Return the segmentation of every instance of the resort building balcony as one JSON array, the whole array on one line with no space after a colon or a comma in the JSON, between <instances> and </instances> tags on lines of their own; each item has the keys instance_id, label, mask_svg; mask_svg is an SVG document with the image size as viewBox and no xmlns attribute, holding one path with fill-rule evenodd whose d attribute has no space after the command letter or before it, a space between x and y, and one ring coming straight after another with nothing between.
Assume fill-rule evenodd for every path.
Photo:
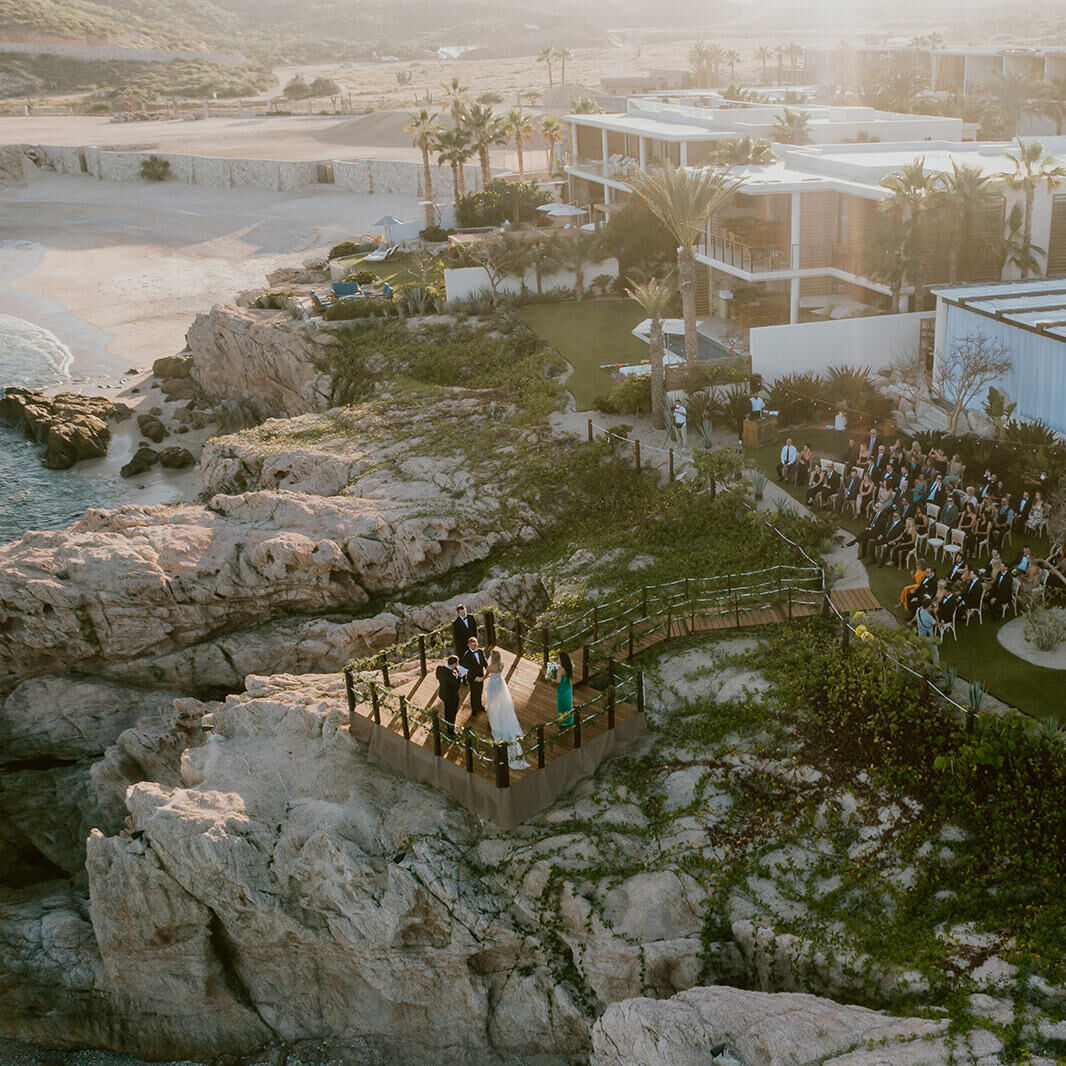
<instances>
[{"instance_id":1,"label":"resort building balcony","mask_svg":"<svg viewBox=\"0 0 1066 1066\"><path fill-rule=\"evenodd\" d=\"M697 252L713 262L715 266L732 267L749 274L778 271L787 271L798 268L799 245L753 245L743 242L728 234L705 235L697 247Z\"/></svg>"}]
</instances>

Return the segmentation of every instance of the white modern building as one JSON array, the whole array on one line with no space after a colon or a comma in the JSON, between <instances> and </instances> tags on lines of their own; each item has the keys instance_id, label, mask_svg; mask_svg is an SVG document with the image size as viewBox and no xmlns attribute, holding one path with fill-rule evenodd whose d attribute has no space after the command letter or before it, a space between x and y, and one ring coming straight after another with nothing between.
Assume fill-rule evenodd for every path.
<instances>
[{"instance_id":1,"label":"white modern building","mask_svg":"<svg viewBox=\"0 0 1066 1066\"><path fill-rule=\"evenodd\" d=\"M967 337L981 336L1006 350L1014 368L996 384L1017 404L1017 414L1026 419L1041 420L1060 433L1066 432L1066 280L1041 279L983 286L960 286L936 290L937 303L934 358L934 366L954 344ZM972 407L980 409L986 396L975 397Z\"/></svg>"}]
</instances>

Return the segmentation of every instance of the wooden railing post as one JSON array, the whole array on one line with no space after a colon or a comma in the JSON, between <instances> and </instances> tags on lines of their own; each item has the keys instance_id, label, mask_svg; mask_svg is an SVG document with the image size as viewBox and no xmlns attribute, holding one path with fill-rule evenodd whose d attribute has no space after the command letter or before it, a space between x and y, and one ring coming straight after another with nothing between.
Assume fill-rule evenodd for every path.
<instances>
[{"instance_id":1,"label":"wooden railing post","mask_svg":"<svg viewBox=\"0 0 1066 1066\"><path fill-rule=\"evenodd\" d=\"M640 441L636 439L634 440L635 452L635 469L639 472L641 469L641 458Z\"/></svg>"},{"instance_id":2,"label":"wooden railing post","mask_svg":"<svg viewBox=\"0 0 1066 1066\"><path fill-rule=\"evenodd\" d=\"M484 612L486 647L491 648L496 645L495 618L494 611L488 608Z\"/></svg>"},{"instance_id":3,"label":"wooden railing post","mask_svg":"<svg viewBox=\"0 0 1066 1066\"><path fill-rule=\"evenodd\" d=\"M370 681L370 688L372 708L372 714L375 724L379 725L381 724L379 696L376 683Z\"/></svg>"},{"instance_id":4,"label":"wooden railing post","mask_svg":"<svg viewBox=\"0 0 1066 1066\"><path fill-rule=\"evenodd\" d=\"M673 482L675 479L674 454L674 449L669 449L669 482Z\"/></svg>"},{"instance_id":5,"label":"wooden railing post","mask_svg":"<svg viewBox=\"0 0 1066 1066\"><path fill-rule=\"evenodd\" d=\"M593 422L590 417L587 421L587 433L589 442L593 442L594 439Z\"/></svg>"},{"instance_id":6,"label":"wooden railing post","mask_svg":"<svg viewBox=\"0 0 1066 1066\"><path fill-rule=\"evenodd\" d=\"M639 714L644 714L644 671L640 670L637 675L637 690L636 694L637 704L637 709Z\"/></svg>"},{"instance_id":7,"label":"wooden railing post","mask_svg":"<svg viewBox=\"0 0 1066 1066\"><path fill-rule=\"evenodd\" d=\"M672 635L671 631L672 629L672 607L670 607L667 612L666 631L666 639L670 639Z\"/></svg>"},{"instance_id":8,"label":"wooden railing post","mask_svg":"<svg viewBox=\"0 0 1066 1066\"><path fill-rule=\"evenodd\" d=\"M550 655L550 629L546 626L543 630L543 664L546 669L547 667Z\"/></svg>"},{"instance_id":9,"label":"wooden railing post","mask_svg":"<svg viewBox=\"0 0 1066 1066\"><path fill-rule=\"evenodd\" d=\"M418 639L419 645L420 667L421 677L425 677L428 671L427 664L427 653L425 637L420 635Z\"/></svg>"},{"instance_id":10,"label":"wooden railing post","mask_svg":"<svg viewBox=\"0 0 1066 1066\"><path fill-rule=\"evenodd\" d=\"M380 667L382 674L383 685L387 688L391 687L390 682L388 664L386 653L382 652L380 658Z\"/></svg>"},{"instance_id":11,"label":"wooden railing post","mask_svg":"<svg viewBox=\"0 0 1066 1066\"><path fill-rule=\"evenodd\" d=\"M473 735L470 729L467 727L465 737L465 756L466 772L473 774Z\"/></svg>"},{"instance_id":12,"label":"wooden railing post","mask_svg":"<svg viewBox=\"0 0 1066 1066\"><path fill-rule=\"evenodd\" d=\"M589 669L590 649L588 645L582 647L582 665L581 684L587 684L589 677Z\"/></svg>"},{"instance_id":13,"label":"wooden railing post","mask_svg":"<svg viewBox=\"0 0 1066 1066\"><path fill-rule=\"evenodd\" d=\"M508 788L510 784L509 775L509 767L506 744L500 743L494 746L496 777L496 782L497 788Z\"/></svg>"},{"instance_id":14,"label":"wooden railing post","mask_svg":"<svg viewBox=\"0 0 1066 1066\"><path fill-rule=\"evenodd\" d=\"M352 672L349 667L345 667L343 671L344 676L347 700L349 710L350 722L355 713L356 702Z\"/></svg>"},{"instance_id":15,"label":"wooden railing post","mask_svg":"<svg viewBox=\"0 0 1066 1066\"><path fill-rule=\"evenodd\" d=\"M403 695L399 695L401 720L403 735L405 740L410 740L410 732L407 709L407 698Z\"/></svg>"},{"instance_id":16,"label":"wooden railing post","mask_svg":"<svg viewBox=\"0 0 1066 1066\"><path fill-rule=\"evenodd\" d=\"M790 622L793 620L792 607L792 590L791 586L789 586L787 595L788 599L788 619Z\"/></svg>"},{"instance_id":17,"label":"wooden railing post","mask_svg":"<svg viewBox=\"0 0 1066 1066\"><path fill-rule=\"evenodd\" d=\"M545 765L545 727L543 723L537 726L538 765L538 769L543 769Z\"/></svg>"},{"instance_id":18,"label":"wooden railing post","mask_svg":"<svg viewBox=\"0 0 1066 1066\"><path fill-rule=\"evenodd\" d=\"M615 727L615 662L613 658L608 659L608 666L607 711L607 728L612 731Z\"/></svg>"},{"instance_id":19,"label":"wooden railing post","mask_svg":"<svg viewBox=\"0 0 1066 1066\"><path fill-rule=\"evenodd\" d=\"M441 735L438 712L435 709L432 714L432 728L434 747L434 752L437 757L441 757L442 751Z\"/></svg>"}]
</instances>

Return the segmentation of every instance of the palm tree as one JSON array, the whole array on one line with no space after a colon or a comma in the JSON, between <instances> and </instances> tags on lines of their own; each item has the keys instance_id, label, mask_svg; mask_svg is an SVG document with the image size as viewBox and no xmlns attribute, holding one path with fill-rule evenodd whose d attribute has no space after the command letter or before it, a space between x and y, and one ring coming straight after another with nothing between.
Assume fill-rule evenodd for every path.
<instances>
[{"instance_id":1,"label":"palm tree","mask_svg":"<svg viewBox=\"0 0 1066 1066\"><path fill-rule=\"evenodd\" d=\"M631 281L631 287L626 289L627 295L641 306L650 319L649 352L651 367L651 396L653 424L658 427L665 426L666 406L665 369L664 363L665 343L663 320L668 316L674 293L673 287L663 280L652 278L643 285Z\"/></svg>"},{"instance_id":2,"label":"palm tree","mask_svg":"<svg viewBox=\"0 0 1066 1066\"><path fill-rule=\"evenodd\" d=\"M438 161L440 165L447 164L451 167L453 178L454 201L457 205L459 200L466 195L464 166L474 152L465 128L460 127L439 130L434 136L432 149L438 153Z\"/></svg>"},{"instance_id":3,"label":"palm tree","mask_svg":"<svg viewBox=\"0 0 1066 1066\"><path fill-rule=\"evenodd\" d=\"M1038 140L1025 142L1019 137L1017 141L1019 147L1017 154L1005 151L1004 155L1013 163L1013 173L1005 178L1005 183L1010 189L1022 190L1024 197L1024 217L1022 237L1026 249L1032 249L1032 217L1036 188L1043 186L1050 194L1066 177L1066 169L1059 165L1053 157L1045 152L1045 146ZM1026 279L1029 275L1028 262L1029 256L1024 256L1021 278Z\"/></svg>"},{"instance_id":4,"label":"palm tree","mask_svg":"<svg viewBox=\"0 0 1066 1066\"><path fill-rule=\"evenodd\" d=\"M553 254L554 261L563 268L573 271L575 275L574 292L576 301L582 301L584 293L584 269L589 263L597 261L601 251L601 236L597 234L577 229L571 235L561 236Z\"/></svg>"},{"instance_id":5,"label":"palm tree","mask_svg":"<svg viewBox=\"0 0 1066 1066\"><path fill-rule=\"evenodd\" d=\"M796 77L796 72L798 61L802 56L805 60L806 53L804 48L796 42L790 42L787 46L787 52L790 62L790 82L795 85Z\"/></svg>"},{"instance_id":6,"label":"palm tree","mask_svg":"<svg viewBox=\"0 0 1066 1066\"><path fill-rule=\"evenodd\" d=\"M560 85L565 87L565 82L566 62L572 58L572 53L569 49L563 48L555 51L555 56L560 64Z\"/></svg>"},{"instance_id":7,"label":"palm tree","mask_svg":"<svg viewBox=\"0 0 1066 1066\"><path fill-rule=\"evenodd\" d=\"M781 114L774 119L774 134L773 139L780 143L796 145L810 144L811 140L809 131L810 127L810 120L808 112L793 111L786 107Z\"/></svg>"},{"instance_id":8,"label":"palm tree","mask_svg":"<svg viewBox=\"0 0 1066 1066\"><path fill-rule=\"evenodd\" d=\"M545 140L548 154L548 169L549 177L554 173L556 145L563 139L564 133L563 127L557 116L543 116L539 125L539 131Z\"/></svg>"},{"instance_id":9,"label":"palm tree","mask_svg":"<svg viewBox=\"0 0 1066 1066\"><path fill-rule=\"evenodd\" d=\"M465 86L458 77L453 77L450 83L443 85L445 96L448 101L445 109L451 112L453 120L458 124L461 120L465 110L469 87Z\"/></svg>"},{"instance_id":10,"label":"palm tree","mask_svg":"<svg viewBox=\"0 0 1066 1066\"><path fill-rule=\"evenodd\" d=\"M915 290L917 307L911 309L921 309L924 275L924 264L922 258L924 243L922 238L926 228L926 214L939 187L939 180L936 174L925 172L923 156L905 165L898 171L885 177L879 184L893 195L879 203L879 213L886 215L909 231L908 242L908 258L912 247L918 258L910 263L908 271ZM886 232L882 235L890 245L894 240L896 248L902 248L904 243L898 234L890 234Z\"/></svg>"},{"instance_id":11,"label":"palm tree","mask_svg":"<svg viewBox=\"0 0 1066 1066\"><path fill-rule=\"evenodd\" d=\"M707 88L709 63L710 63L708 47L704 41L700 40L692 45L688 53L688 59L693 76L698 88Z\"/></svg>"},{"instance_id":12,"label":"palm tree","mask_svg":"<svg viewBox=\"0 0 1066 1066\"><path fill-rule=\"evenodd\" d=\"M1038 273L1042 270L1039 256L1046 256L1046 250L1026 239L1025 235L1024 210L1021 204L1014 203L1006 220L1004 231L998 247L999 267L1001 275L1006 266L1016 267L1024 279L1031 273Z\"/></svg>"},{"instance_id":13,"label":"palm tree","mask_svg":"<svg viewBox=\"0 0 1066 1066\"><path fill-rule=\"evenodd\" d=\"M769 60L773 57L774 54L772 49L766 46L760 46L754 50L754 56L761 64L762 72L761 83L766 85L768 78L767 69Z\"/></svg>"},{"instance_id":14,"label":"palm tree","mask_svg":"<svg viewBox=\"0 0 1066 1066\"><path fill-rule=\"evenodd\" d=\"M886 59L880 66L874 81L875 98L879 107L891 111L908 113L913 111L920 95L928 86L928 77L909 57L903 56L890 60Z\"/></svg>"},{"instance_id":15,"label":"palm tree","mask_svg":"<svg viewBox=\"0 0 1066 1066\"><path fill-rule=\"evenodd\" d=\"M712 44L707 47L707 55L710 66L711 74L712 87L718 85L720 81L720 66L725 52L719 44Z\"/></svg>"},{"instance_id":16,"label":"palm tree","mask_svg":"<svg viewBox=\"0 0 1066 1066\"><path fill-rule=\"evenodd\" d=\"M570 111L575 114L591 114L602 113L602 108L590 97L583 96L571 101Z\"/></svg>"},{"instance_id":17,"label":"palm tree","mask_svg":"<svg viewBox=\"0 0 1066 1066\"><path fill-rule=\"evenodd\" d=\"M533 133L533 128L531 118L522 108L518 107L508 111L504 118L504 126L507 132L514 137L517 155L519 179L524 181L523 139Z\"/></svg>"},{"instance_id":18,"label":"palm tree","mask_svg":"<svg viewBox=\"0 0 1066 1066\"><path fill-rule=\"evenodd\" d=\"M426 107L410 115L411 121L403 127L405 132L414 134L413 145L421 150L424 170L424 199L432 204L433 198L432 176L430 165L430 149L435 145L435 136L439 129L439 115L431 112Z\"/></svg>"},{"instance_id":19,"label":"palm tree","mask_svg":"<svg viewBox=\"0 0 1066 1066\"><path fill-rule=\"evenodd\" d=\"M773 51L777 58L777 80L778 84L782 83L784 79L784 60L785 56L788 52L788 46L780 44L773 47Z\"/></svg>"},{"instance_id":20,"label":"palm tree","mask_svg":"<svg viewBox=\"0 0 1066 1066\"><path fill-rule=\"evenodd\" d=\"M722 52L722 61L729 66L730 74L730 81L733 81L735 77L735 68L742 58L740 53L735 50L731 49Z\"/></svg>"},{"instance_id":21,"label":"palm tree","mask_svg":"<svg viewBox=\"0 0 1066 1066\"><path fill-rule=\"evenodd\" d=\"M488 149L493 145L506 143L507 137L503 119L495 114L491 106L475 103L466 110L463 119L463 127L472 146L478 155L481 167L483 182L487 185L491 180L491 169Z\"/></svg>"},{"instance_id":22,"label":"palm tree","mask_svg":"<svg viewBox=\"0 0 1066 1066\"><path fill-rule=\"evenodd\" d=\"M555 49L549 45L542 49L537 56L537 61L546 64L548 76L549 88L553 88L553 70L552 65L556 57Z\"/></svg>"},{"instance_id":23,"label":"palm tree","mask_svg":"<svg viewBox=\"0 0 1066 1066\"><path fill-rule=\"evenodd\" d=\"M770 142L765 140L753 141L750 135L745 135L741 138L722 141L714 155L714 162L721 166L769 165L776 160Z\"/></svg>"},{"instance_id":24,"label":"palm tree","mask_svg":"<svg viewBox=\"0 0 1066 1066\"><path fill-rule=\"evenodd\" d=\"M952 231L957 237L951 241L949 256L949 282L954 283L963 274L962 280L967 280L970 272L970 253L974 237L975 223L982 212L991 207L1000 199L999 176L985 174L978 166L960 166L953 161L953 173L941 175L939 198L953 222Z\"/></svg>"},{"instance_id":25,"label":"palm tree","mask_svg":"<svg viewBox=\"0 0 1066 1066\"><path fill-rule=\"evenodd\" d=\"M1016 136L1017 128L1024 116L1039 111L1041 104L1049 95L1048 87L1043 82L1037 82L1023 74L994 72L983 84L980 90L989 102L989 109L997 121L1004 138L1012 139Z\"/></svg>"},{"instance_id":26,"label":"palm tree","mask_svg":"<svg viewBox=\"0 0 1066 1066\"><path fill-rule=\"evenodd\" d=\"M892 309L894 313L900 310L902 289L908 281L913 283L921 268L921 248L915 229L907 218L885 211L879 211L873 218L866 232L863 253L863 269L868 275L885 283L890 287L892 296Z\"/></svg>"},{"instance_id":27,"label":"palm tree","mask_svg":"<svg viewBox=\"0 0 1066 1066\"><path fill-rule=\"evenodd\" d=\"M732 177L726 170L704 168L694 172L670 166L646 172L637 172L633 185L635 194L644 200L675 241L678 249L679 281L685 325L685 349L687 363L694 364L698 356L698 338L696 326L695 293L696 268L695 261L695 246L708 222L740 186L743 179Z\"/></svg>"}]
</instances>

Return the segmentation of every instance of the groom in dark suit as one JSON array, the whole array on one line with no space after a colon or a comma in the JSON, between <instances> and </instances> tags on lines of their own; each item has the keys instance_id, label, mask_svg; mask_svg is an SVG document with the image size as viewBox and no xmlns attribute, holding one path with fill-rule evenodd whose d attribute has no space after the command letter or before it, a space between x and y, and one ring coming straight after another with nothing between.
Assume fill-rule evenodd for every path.
<instances>
[{"instance_id":1,"label":"groom in dark suit","mask_svg":"<svg viewBox=\"0 0 1066 1066\"><path fill-rule=\"evenodd\" d=\"M443 703L446 726L446 733L449 738L455 738L454 726L459 707L461 692L461 680L459 672L459 660L457 656L453 655L448 657L446 664L437 667L435 673L439 686L438 694Z\"/></svg>"},{"instance_id":2,"label":"groom in dark suit","mask_svg":"<svg viewBox=\"0 0 1066 1066\"><path fill-rule=\"evenodd\" d=\"M482 695L485 676L487 672L487 661L484 654L478 647L478 641L476 637L469 637L467 649L461 660L461 664L467 671L466 677L470 690L471 717L484 710Z\"/></svg>"},{"instance_id":3,"label":"groom in dark suit","mask_svg":"<svg viewBox=\"0 0 1066 1066\"><path fill-rule=\"evenodd\" d=\"M468 614L464 604L459 604L456 609L456 616L452 626L455 651L457 656L461 656L467 651L469 638L478 636L478 627L474 617Z\"/></svg>"}]
</instances>

